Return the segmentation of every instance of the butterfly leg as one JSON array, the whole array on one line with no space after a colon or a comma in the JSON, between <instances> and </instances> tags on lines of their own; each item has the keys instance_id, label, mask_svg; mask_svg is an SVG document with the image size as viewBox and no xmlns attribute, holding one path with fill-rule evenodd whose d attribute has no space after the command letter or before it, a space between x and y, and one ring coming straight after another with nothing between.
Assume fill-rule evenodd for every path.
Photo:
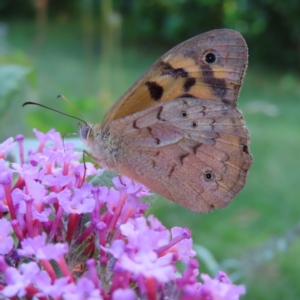
<instances>
[{"instance_id":1,"label":"butterfly leg","mask_svg":"<svg viewBox=\"0 0 300 300\"><path fill-rule=\"evenodd\" d=\"M80 186L80 188L81 188L86 178L86 169L87 171L86 165L86 161L85 156L87 156L91 158L92 160L96 162L95 167L98 166L99 166L99 164L96 158L91 154L85 150L83 150L83 155L84 171L83 179Z\"/></svg>"}]
</instances>

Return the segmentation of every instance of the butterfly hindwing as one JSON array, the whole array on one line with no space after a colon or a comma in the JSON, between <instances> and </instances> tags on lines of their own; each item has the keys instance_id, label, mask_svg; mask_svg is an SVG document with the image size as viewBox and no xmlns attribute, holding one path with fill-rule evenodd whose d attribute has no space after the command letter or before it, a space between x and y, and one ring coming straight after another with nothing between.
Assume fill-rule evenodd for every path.
<instances>
[{"instance_id":1,"label":"butterfly hindwing","mask_svg":"<svg viewBox=\"0 0 300 300\"><path fill-rule=\"evenodd\" d=\"M221 208L227 205L242 188L245 184L246 176L252 162L251 156L248 151L249 137L241 113L229 104L195 98L177 98L112 122L111 131L113 135L115 130L119 134L122 141L122 152L118 160L119 172L143 183L157 192L183 206L197 212L207 212L214 208Z\"/></svg>"}]
</instances>

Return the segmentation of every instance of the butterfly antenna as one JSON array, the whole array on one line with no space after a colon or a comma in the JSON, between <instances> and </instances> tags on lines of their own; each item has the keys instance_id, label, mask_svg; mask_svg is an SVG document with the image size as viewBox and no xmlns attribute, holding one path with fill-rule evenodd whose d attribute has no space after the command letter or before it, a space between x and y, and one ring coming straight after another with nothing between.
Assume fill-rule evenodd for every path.
<instances>
[{"instance_id":1,"label":"butterfly antenna","mask_svg":"<svg viewBox=\"0 0 300 300\"><path fill-rule=\"evenodd\" d=\"M64 95L58 95L57 98L61 98L69 104L82 118L84 121L85 119L85 118L72 103L72 102L67 99Z\"/></svg>"},{"instance_id":2,"label":"butterfly antenna","mask_svg":"<svg viewBox=\"0 0 300 300\"><path fill-rule=\"evenodd\" d=\"M53 111L69 117L74 119L78 120L83 123L87 126L89 126L87 122L86 122L83 117L83 119L78 118L78 117L67 114L55 109L49 107L36 102L32 102L30 101L23 103L22 106L23 107L27 105L36 105Z\"/></svg>"}]
</instances>

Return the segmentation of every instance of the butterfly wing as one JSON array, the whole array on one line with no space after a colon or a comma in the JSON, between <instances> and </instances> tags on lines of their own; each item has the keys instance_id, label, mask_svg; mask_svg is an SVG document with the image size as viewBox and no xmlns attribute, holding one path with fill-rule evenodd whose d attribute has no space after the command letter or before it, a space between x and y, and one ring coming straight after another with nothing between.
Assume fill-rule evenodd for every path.
<instances>
[{"instance_id":1,"label":"butterfly wing","mask_svg":"<svg viewBox=\"0 0 300 300\"><path fill-rule=\"evenodd\" d=\"M240 89L247 64L248 56L247 47L243 38L237 31L223 29L210 31L192 38L178 45L165 54L123 95L110 110L107 114L103 122L103 127L107 126L111 121L116 120L169 100L182 97L193 97L203 99L208 99L220 102L235 104Z\"/></svg>"},{"instance_id":2,"label":"butterfly wing","mask_svg":"<svg viewBox=\"0 0 300 300\"><path fill-rule=\"evenodd\" d=\"M119 137L118 153L116 160L118 172L128 176L144 184L158 193L195 212L207 212L215 208L221 208L227 205L242 188L245 183L247 172L251 166L252 160L248 150L249 138L241 113L232 104L194 98L177 98L113 122L111 128L111 134Z\"/></svg>"},{"instance_id":3,"label":"butterfly wing","mask_svg":"<svg viewBox=\"0 0 300 300\"><path fill-rule=\"evenodd\" d=\"M139 181L163 196L191 210L198 212L208 212L215 207L221 208L228 204L243 187L252 161L248 148L250 139L241 114L236 108L236 102L247 64L248 56L246 43L239 33L231 30L214 30L195 37L175 47L159 59L116 103L107 114L101 126L94 126L86 141L99 163L110 169Z\"/></svg>"}]
</instances>

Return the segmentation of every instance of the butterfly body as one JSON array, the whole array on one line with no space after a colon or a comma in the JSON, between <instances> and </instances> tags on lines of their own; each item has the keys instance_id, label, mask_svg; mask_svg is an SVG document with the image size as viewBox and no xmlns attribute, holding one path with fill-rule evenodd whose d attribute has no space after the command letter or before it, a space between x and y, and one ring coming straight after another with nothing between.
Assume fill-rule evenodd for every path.
<instances>
[{"instance_id":1,"label":"butterfly body","mask_svg":"<svg viewBox=\"0 0 300 300\"><path fill-rule=\"evenodd\" d=\"M106 116L102 124L80 130L80 135L92 152L96 160L104 167L137 180L163 196L195 212L205 212L226 206L243 187L252 161L248 148L250 139L241 113L235 106L247 63L247 47L241 35L231 30L215 30L193 38L172 49L156 62L111 109Z\"/></svg>"}]
</instances>

